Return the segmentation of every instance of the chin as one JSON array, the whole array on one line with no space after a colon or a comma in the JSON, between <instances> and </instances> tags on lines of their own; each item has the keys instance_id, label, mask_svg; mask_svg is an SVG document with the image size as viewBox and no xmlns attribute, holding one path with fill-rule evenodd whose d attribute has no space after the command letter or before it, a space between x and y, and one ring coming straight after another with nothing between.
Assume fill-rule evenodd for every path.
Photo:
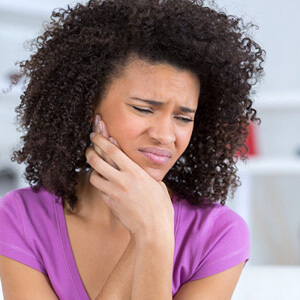
<instances>
[{"instance_id":1,"label":"chin","mask_svg":"<svg viewBox=\"0 0 300 300\"><path fill-rule=\"evenodd\" d=\"M151 177L157 181L162 181L166 174L167 173L163 171L158 169L145 169L145 170Z\"/></svg>"}]
</instances>

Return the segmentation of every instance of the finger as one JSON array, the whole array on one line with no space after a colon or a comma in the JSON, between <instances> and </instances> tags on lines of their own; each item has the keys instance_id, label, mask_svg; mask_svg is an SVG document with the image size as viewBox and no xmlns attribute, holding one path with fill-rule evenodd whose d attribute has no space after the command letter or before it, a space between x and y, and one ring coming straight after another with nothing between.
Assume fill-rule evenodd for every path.
<instances>
[{"instance_id":1,"label":"finger","mask_svg":"<svg viewBox=\"0 0 300 300\"><path fill-rule=\"evenodd\" d=\"M104 120L100 121L100 125L98 125L102 127L102 131L101 134L108 139L110 136L109 132L108 131L107 127L104 121L102 121Z\"/></svg>"},{"instance_id":2,"label":"finger","mask_svg":"<svg viewBox=\"0 0 300 300\"><path fill-rule=\"evenodd\" d=\"M107 154L113 161L116 165L118 165L121 171L125 171L134 170L138 171L141 168L133 161L120 149L115 145L101 135L96 133L95 135L91 135L90 137L92 142L101 149L103 153Z\"/></svg>"},{"instance_id":3,"label":"finger","mask_svg":"<svg viewBox=\"0 0 300 300\"><path fill-rule=\"evenodd\" d=\"M104 121L103 120L99 122L99 127L102 129L101 134L112 142L117 146L120 148L118 144L116 142L110 135L108 131L108 129ZM119 168L113 161L109 156L102 152L103 154L103 156L102 157L110 164L114 167L119 170Z\"/></svg>"},{"instance_id":4,"label":"finger","mask_svg":"<svg viewBox=\"0 0 300 300\"><path fill-rule=\"evenodd\" d=\"M99 155L99 156L103 157L103 153L100 148L99 148L95 145L93 145L94 149Z\"/></svg>"},{"instance_id":5,"label":"finger","mask_svg":"<svg viewBox=\"0 0 300 300\"><path fill-rule=\"evenodd\" d=\"M101 115L96 115L95 119L97 120L96 125L95 127L94 125L94 132L99 133L100 133L105 137L107 138L112 142L118 147L121 149L120 145L119 145L115 139L111 137L105 122L102 120Z\"/></svg>"},{"instance_id":6,"label":"finger","mask_svg":"<svg viewBox=\"0 0 300 300\"><path fill-rule=\"evenodd\" d=\"M113 198L112 198L105 193L103 189L107 189L105 187L108 183L108 181L100 176L95 170L93 170L90 175L90 180L91 184L97 188L100 192L101 196L101 200L103 200L111 209L112 207L112 202ZM107 188L109 188L108 186Z\"/></svg>"},{"instance_id":7,"label":"finger","mask_svg":"<svg viewBox=\"0 0 300 300\"><path fill-rule=\"evenodd\" d=\"M86 157L88 162L93 169L102 176L109 181L116 183L116 182L120 182L121 178L121 176L120 171L113 167L100 156L97 153L92 147L88 147L86 151ZM115 147L115 146L108 141L104 138L102 139L104 139L109 143Z\"/></svg>"},{"instance_id":8,"label":"finger","mask_svg":"<svg viewBox=\"0 0 300 300\"><path fill-rule=\"evenodd\" d=\"M93 129L94 127L94 132L102 134L105 138L109 138L109 134L107 128L104 123L105 122L101 121L101 117L100 115L96 115ZM109 156L102 152L100 148L95 145L94 144L95 151L106 161L115 168L119 170L118 166L115 164Z\"/></svg>"},{"instance_id":9,"label":"finger","mask_svg":"<svg viewBox=\"0 0 300 300\"><path fill-rule=\"evenodd\" d=\"M93 146L88 147L85 152L85 155L88 162L89 162L87 157L88 153L92 150L96 152L100 158L101 156L101 154L97 151L98 149L102 152L97 146L93 145ZM94 171L91 164L89 163L91 167L93 173L93 171ZM102 176L100 173L99 176Z\"/></svg>"},{"instance_id":10,"label":"finger","mask_svg":"<svg viewBox=\"0 0 300 300\"><path fill-rule=\"evenodd\" d=\"M121 149L121 148L117 142L113 137L111 137L108 131L108 129L104 121L101 121L101 124L103 129L102 133L103 131L103 136L107 137L108 139L118 147Z\"/></svg>"},{"instance_id":11,"label":"finger","mask_svg":"<svg viewBox=\"0 0 300 300\"><path fill-rule=\"evenodd\" d=\"M109 140L113 143L119 148L121 149L121 148L117 142L113 137L110 137Z\"/></svg>"},{"instance_id":12,"label":"finger","mask_svg":"<svg viewBox=\"0 0 300 300\"><path fill-rule=\"evenodd\" d=\"M121 148L115 139L110 136L108 129L105 122L104 121L101 116L102 115L96 115L95 117L94 128L94 132L99 133L106 138L107 138L119 148L121 149ZM104 153L103 153L101 149L95 145L94 146L94 147L97 153L107 162L118 170L120 170L118 166L113 161L109 156Z\"/></svg>"},{"instance_id":13,"label":"finger","mask_svg":"<svg viewBox=\"0 0 300 300\"><path fill-rule=\"evenodd\" d=\"M115 206L120 193L118 193L118 189L119 190L117 185L107 180L102 177L94 170L92 171L90 175L90 180L91 184L97 188L101 193L101 197L108 206L113 209Z\"/></svg>"},{"instance_id":14,"label":"finger","mask_svg":"<svg viewBox=\"0 0 300 300\"><path fill-rule=\"evenodd\" d=\"M102 158L113 167L117 169L118 170L120 170L118 166L114 163L110 157L101 151L101 149L95 145L94 146L94 150L98 153L101 158Z\"/></svg>"},{"instance_id":15,"label":"finger","mask_svg":"<svg viewBox=\"0 0 300 300\"><path fill-rule=\"evenodd\" d=\"M100 119L99 115L96 115L94 120L93 127L93 132L101 133L100 120ZM103 155L102 150L95 145L93 145L95 150L99 155L99 156L103 157Z\"/></svg>"}]
</instances>

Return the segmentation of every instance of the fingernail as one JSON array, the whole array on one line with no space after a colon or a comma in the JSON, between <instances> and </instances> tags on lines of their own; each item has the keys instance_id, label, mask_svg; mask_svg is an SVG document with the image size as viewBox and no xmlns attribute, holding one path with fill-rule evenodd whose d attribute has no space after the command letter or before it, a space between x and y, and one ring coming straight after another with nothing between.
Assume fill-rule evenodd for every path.
<instances>
[{"instance_id":1,"label":"fingernail","mask_svg":"<svg viewBox=\"0 0 300 300\"><path fill-rule=\"evenodd\" d=\"M118 147L119 147L119 146L115 139L111 137L109 137L109 140L113 143Z\"/></svg>"},{"instance_id":2,"label":"fingernail","mask_svg":"<svg viewBox=\"0 0 300 300\"><path fill-rule=\"evenodd\" d=\"M96 134L97 133L92 132L91 134L90 132L90 139L93 139Z\"/></svg>"},{"instance_id":3,"label":"fingernail","mask_svg":"<svg viewBox=\"0 0 300 300\"><path fill-rule=\"evenodd\" d=\"M103 129L103 125L102 121L100 121L97 127L98 127L99 133L102 133Z\"/></svg>"},{"instance_id":4,"label":"fingernail","mask_svg":"<svg viewBox=\"0 0 300 300\"><path fill-rule=\"evenodd\" d=\"M95 127L98 125L99 121L99 117L97 114L95 117L94 123Z\"/></svg>"},{"instance_id":5,"label":"fingernail","mask_svg":"<svg viewBox=\"0 0 300 300\"><path fill-rule=\"evenodd\" d=\"M95 128L95 132L97 133L101 133L103 128L102 124L100 123L102 123L101 120Z\"/></svg>"}]
</instances>

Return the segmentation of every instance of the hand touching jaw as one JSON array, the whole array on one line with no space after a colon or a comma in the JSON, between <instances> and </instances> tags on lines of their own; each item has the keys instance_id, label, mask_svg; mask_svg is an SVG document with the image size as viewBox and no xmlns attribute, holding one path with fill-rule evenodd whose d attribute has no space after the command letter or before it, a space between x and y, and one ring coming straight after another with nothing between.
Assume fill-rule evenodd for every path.
<instances>
[{"instance_id":1,"label":"hand touching jaw","mask_svg":"<svg viewBox=\"0 0 300 300\"><path fill-rule=\"evenodd\" d=\"M94 116L100 114L108 129L110 134L117 142L124 153L141 167L155 180L161 181L185 150L190 142L193 129L193 122L198 103L200 91L200 83L198 77L193 73L187 70L179 70L168 64L153 64L137 59L128 63L121 77L113 79L104 98L100 100L95 109ZM167 153L159 156L154 154L162 154L161 150Z\"/></svg>"}]
</instances>

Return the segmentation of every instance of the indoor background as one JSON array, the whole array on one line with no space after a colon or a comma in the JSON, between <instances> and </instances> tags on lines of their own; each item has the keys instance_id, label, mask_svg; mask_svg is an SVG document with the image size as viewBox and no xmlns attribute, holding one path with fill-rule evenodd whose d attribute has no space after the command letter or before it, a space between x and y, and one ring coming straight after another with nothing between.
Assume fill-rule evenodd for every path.
<instances>
[{"instance_id":1,"label":"indoor background","mask_svg":"<svg viewBox=\"0 0 300 300\"><path fill-rule=\"evenodd\" d=\"M257 115L262 121L261 126L253 125L251 129L251 152L248 163L238 163L238 172L242 185L237 191L233 200L227 201L228 205L245 219L249 226L251 238L251 246L250 259L243 272L232 300L265 300L300 299L300 129L300 34L300 0L281 1L277 0L216 0L217 4L227 13L243 17L245 21L250 21L258 25L260 29L251 31L258 43L266 50L265 77L255 88L254 107L257 111ZM24 41L33 38L41 32L43 22L49 19L52 9L59 7L64 7L68 4L74 5L77 1L55 0L14 0L8 1L0 0L0 198L9 190L27 186L22 176L24 167L10 161L9 156L18 143L19 134L16 130L14 109L18 104L21 91L18 87L6 95L1 91L9 86L9 77L18 71L14 63L29 57L30 53L23 48ZM0 300L2 295L0 286Z\"/></svg>"}]
</instances>

